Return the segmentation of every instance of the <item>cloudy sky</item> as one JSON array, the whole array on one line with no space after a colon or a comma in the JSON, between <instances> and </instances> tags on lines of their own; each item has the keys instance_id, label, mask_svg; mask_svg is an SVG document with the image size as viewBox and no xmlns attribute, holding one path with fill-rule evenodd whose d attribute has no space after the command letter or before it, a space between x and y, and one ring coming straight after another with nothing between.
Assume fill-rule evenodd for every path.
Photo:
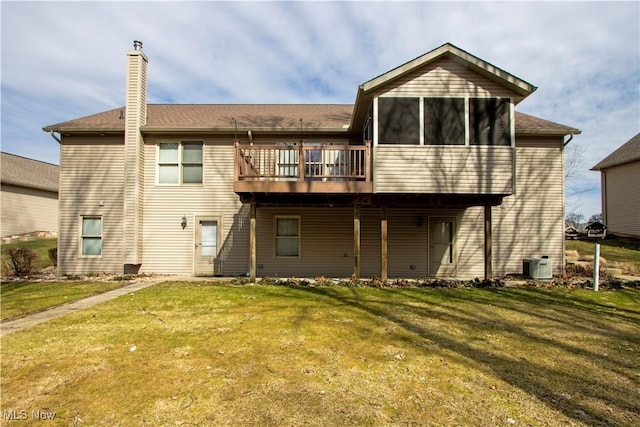
<instances>
[{"instance_id":1,"label":"cloudy sky","mask_svg":"<svg viewBox=\"0 0 640 427\"><path fill-rule=\"evenodd\" d=\"M41 127L124 105L126 53L135 39L142 40L149 60L149 103L354 103L357 86L448 41L538 87L537 91L518 106L517 110L583 130L571 143L569 153L579 159L576 178L567 185L567 208L588 216L600 212L599 174L588 169L640 131L640 2L628 2L370 2L352 1L330 2L17 2L1 1L1 151L58 164L59 146Z\"/></svg>"}]
</instances>

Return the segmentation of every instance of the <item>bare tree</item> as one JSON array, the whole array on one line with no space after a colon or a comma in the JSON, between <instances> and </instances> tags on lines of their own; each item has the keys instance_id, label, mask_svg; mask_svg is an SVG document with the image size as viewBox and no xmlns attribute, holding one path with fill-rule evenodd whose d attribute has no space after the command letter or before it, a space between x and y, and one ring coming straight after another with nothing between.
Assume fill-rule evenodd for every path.
<instances>
[{"instance_id":1,"label":"bare tree","mask_svg":"<svg viewBox=\"0 0 640 427\"><path fill-rule=\"evenodd\" d=\"M569 183L577 181L583 174L584 170L582 167L582 163L584 152L584 147L576 144L574 145L569 145L564 151L564 171L565 183Z\"/></svg>"}]
</instances>

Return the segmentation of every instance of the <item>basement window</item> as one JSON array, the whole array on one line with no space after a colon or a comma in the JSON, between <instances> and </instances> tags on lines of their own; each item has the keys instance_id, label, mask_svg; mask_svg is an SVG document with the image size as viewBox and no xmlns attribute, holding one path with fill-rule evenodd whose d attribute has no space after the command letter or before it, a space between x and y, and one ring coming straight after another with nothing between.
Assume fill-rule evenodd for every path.
<instances>
[{"instance_id":1,"label":"basement window","mask_svg":"<svg viewBox=\"0 0 640 427\"><path fill-rule=\"evenodd\" d=\"M83 216L81 219L81 255L84 257L97 257L101 256L102 250L102 216Z\"/></svg>"},{"instance_id":2,"label":"basement window","mask_svg":"<svg viewBox=\"0 0 640 427\"><path fill-rule=\"evenodd\" d=\"M275 218L275 253L276 257L300 257L300 216L279 216Z\"/></svg>"}]
</instances>

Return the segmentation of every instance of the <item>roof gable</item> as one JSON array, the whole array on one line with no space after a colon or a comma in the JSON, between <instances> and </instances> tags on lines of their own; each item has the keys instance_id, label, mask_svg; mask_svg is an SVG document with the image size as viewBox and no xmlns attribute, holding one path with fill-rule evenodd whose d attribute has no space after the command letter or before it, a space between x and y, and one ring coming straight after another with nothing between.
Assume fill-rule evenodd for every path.
<instances>
[{"instance_id":1,"label":"roof gable","mask_svg":"<svg viewBox=\"0 0 640 427\"><path fill-rule=\"evenodd\" d=\"M379 88L403 76L444 57L448 57L489 78L517 93L523 98L534 92L537 88L529 83L483 60L449 43L446 43L441 46L427 53L362 84L360 87L363 92L368 92Z\"/></svg>"},{"instance_id":2,"label":"roof gable","mask_svg":"<svg viewBox=\"0 0 640 427\"><path fill-rule=\"evenodd\" d=\"M361 127L364 122L373 98L384 86L393 86L395 82L405 79L407 75L414 73L422 68L426 68L435 62L444 59L448 59L478 75L482 76L512 93L513 103L517 104L537 89L537 87L453 45L448 42L429 52L360 85L357 92L352 123L353 128Z\"/></svg>"},{"instance_id":3,"label":"roof gable","mask_svg":"<svg viewBox=\"0 0 640 427\"><path fill-rule=\"evenodd\" d=\"M597 171L629 163L636 161L640 161L640 132L633 137L597 164L591 169Z\"/></svg>"}]
</instances>

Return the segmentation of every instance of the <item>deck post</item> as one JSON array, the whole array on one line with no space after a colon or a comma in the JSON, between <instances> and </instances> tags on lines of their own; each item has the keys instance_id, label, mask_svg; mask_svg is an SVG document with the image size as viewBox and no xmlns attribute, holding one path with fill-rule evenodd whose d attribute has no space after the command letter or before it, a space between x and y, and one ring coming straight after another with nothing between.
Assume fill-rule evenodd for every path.
<instances>
[{"instance_id":1,"label":"deck post","mask_svg":"<svg viewBox=\"0 0 640 427\"><path fill-rule=\"evenodd\" d=\"M365 181L367 182L371 181L371 142L372 141L368 140L365 143L365 158L364 162L365 172Z\"/></svg>"},{"instance_id":2,"label":"deck post","mask_svg":"<svg viewBox=\"0 0 640 427\"><path fill-rule=\"evenodd\" d=\"M353 276L355 280L358 280L360 275L360 212L360 206L356 203L354 206L354 269Z\"/></svg>"},{"instance_id":3,"label":"deck post","mask_svg":"<svg viewBox=\"0 0 640 427\"><path fill-rule=\"evenodd\" d=\"M484 235L485 239L484 250L484 259L485 263L484 268L484 279L487 280L491 278L493 274L492 271L492 227L491 206L487 204L484 208Z\"/></svg>"},{"instance_id":4,"label":"deck post","mask_svg":"<svg viewBox=\"0 0 640 427\"><path fill-rule=\"evenodd\" d=\"M384 204L381 208L381 280L386 281L388 277L388 234L387 209Z\"/></svg>"},{"instance_id":5,"label":"deck post","mask_svg":"<svg viewBox=\"0 0 640 427\"><path fill-rule=\"evenodd\" d=\"M249 263L250 271L250 283L256 283L256 203L252 202L250 205L250 236L249 240L250 259Z\"/></svg>"},{"instance_id":6,"label":"deck post","mask_svg":"<svg viewBox=\"0 0 640 427\"><path fill-rule=\"evenodd\" d=\"M240 149L239 144L239 140L235 139L234 142L234 182L236 182L239 180L240 172L240 156L239 151Z\"/></svg>"}]
</instances>

